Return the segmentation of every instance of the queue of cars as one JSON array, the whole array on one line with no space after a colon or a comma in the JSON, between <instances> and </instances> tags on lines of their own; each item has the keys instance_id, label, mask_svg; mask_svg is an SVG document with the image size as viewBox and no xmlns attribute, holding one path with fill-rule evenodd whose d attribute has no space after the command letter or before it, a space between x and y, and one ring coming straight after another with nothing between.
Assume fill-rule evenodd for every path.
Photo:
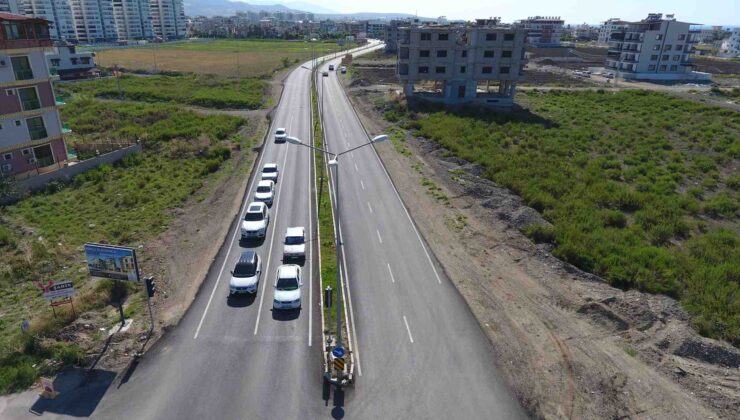
<instances>
[{"instance_id":1,"label":"queue of cars","mask_svg":"<svg viewBox=\"0 0 740 420\"><path fill-rule=\"evenodd\" d=\"M301 309L301 290L303 285L300 265L286 262L305 261L306 255L306 247L305 228L301 226L286 228L283 244L283 264L279 266L273 286L273 309ZM249 203L240 227L241 241L247 241L265 239L270 221L270 207L274 204L275 191L279 176L279 166L275 163L266 163L261 170L260 178L254 193L253 201ZM229 285L229 295L248 294L255 295L258 291L262 270L262 261L258 253L252 250L247 250L242 252L231 274ZM275 134L275 143L285 143L287 136L287 131L283 128L277 128Z\"/></svg>"}]
</instances>

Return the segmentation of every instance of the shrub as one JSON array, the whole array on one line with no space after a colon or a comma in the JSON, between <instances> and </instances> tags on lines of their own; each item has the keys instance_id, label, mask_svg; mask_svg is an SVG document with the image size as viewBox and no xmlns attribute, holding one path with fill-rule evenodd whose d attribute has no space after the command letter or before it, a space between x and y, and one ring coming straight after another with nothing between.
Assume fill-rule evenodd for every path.
<instances>
[{"instance_id":1,"label":"shrub","mask_svg":"<svg viewBox=\"0 0 740 420\"><path fill-rule=\"evenodd\" d=\"M551 244L555 242L555 235L554 228L551 226L540 224L534 224L536 225L531 225L524 229L524 233L532 240L536 243L549 243Z\"/></svg>"}]
</instances>

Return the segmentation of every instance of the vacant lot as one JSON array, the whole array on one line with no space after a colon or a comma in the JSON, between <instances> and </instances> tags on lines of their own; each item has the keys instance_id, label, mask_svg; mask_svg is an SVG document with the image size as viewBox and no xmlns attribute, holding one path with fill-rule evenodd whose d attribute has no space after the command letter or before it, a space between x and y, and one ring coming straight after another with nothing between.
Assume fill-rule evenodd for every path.
<instances>
[{"instance_id":1,"label":"vacant lot","mask_svg":"<svg viewBox=\"0 0 740 420\"><path fill-rule=\"evenodd\" d=\"M254 78L229 78L207 75L189 75L175 76L157 75L144 77L136 76L126 76L65 84L60 87L62 91L110 99L121 99L146 102L171 102L218 109L258 109L263 107L263 97L267 85L265 81Z\"/></svg>"},{"instance_id":2,"label":"vacant lot","mask_svg":"<svg viewBox=\"0 0 740 420\"><path fill-rule=\"evenodd\" d=\"M0 393L22 389L32 384L37 375L52 372L64 364L77 363L100 337L88 344L68 340L72 335L58 333L75 319L68 308L58 308L59 319L52 318L49 308L34 285L34 281L68 279L74 282L77 292L75 303L77 315L96 308L99 323L115 324L115 312L105 311L105 307L133 290L129 288L117 288L111 281L95 281L88 278L80 247L86 242L105 242L136 247L165 230L179 208L190 196L197 196L205 184L218 177L222 167L230 165L232 151L246 145L245 140L236 134L238 128L246 123L244 119L228 116L202 116L173 105L151 104L104 103L89 99L73 100L62 110L63 118L77 132L71 143L109 137L139 139L144 143L144 153L129 156L114 165L104 165L79 175L69 184L51 183L46 190L0 210L0 360ZM128 299L127 316L144 309L143 296L140 291ZM32 334L22 334L19 326L22 319L31 319Z\"/></svg>"},{"instance_id":3,"label":"vacant lot","mask_svg":"<svg viewBox=\"0 0 740 420\"><path fill-rule=\"evenodd\" d=\"M171 71L201 74L212 74L235 77L257 77L269 75L274 71L302 61L310 60L314 51L318 55L337 51L341 48L334 42L279 41L267 40L216 40L212 41L198 41L139 47L120 48L96 51L97 63L103 67L122 66L128 70L159 71Z\"/></svg>"},{"instance_id":4,"label":"vacant lot","mask_svg":"<svg viewBox=\"0 0 740 420\"><path fill-rule=\"evenodd\" d=\"M414 129L419 135L436 140L458 156L483 166L486 176L520 194L530 206L540 211L553 226L537 225L526 231L535 241L551 243L555 255L587 271L598 274L616 286L666 294L678 298L694 316L694 324L701 333L740 344L740 238L738 234L740 131L740 113L714 108L660 94L638 91L611 93L595 92L531 92L520 96L520 103L530 110L504 115L491 113L407 112L402 108L386 111L386 118Z\"/></svg>"}]
</instances>

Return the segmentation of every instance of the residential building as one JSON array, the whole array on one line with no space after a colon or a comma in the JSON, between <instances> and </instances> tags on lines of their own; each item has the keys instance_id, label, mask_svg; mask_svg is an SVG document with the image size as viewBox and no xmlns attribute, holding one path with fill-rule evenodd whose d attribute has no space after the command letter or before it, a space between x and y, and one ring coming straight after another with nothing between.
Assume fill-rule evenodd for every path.
<instances>
[{"instance_id":1,"label":"residential building","mask_svg":"<svg viewBox=\"0 0 740 420\"><path fill-rule=\"evenodd\" d=\"M560 46L560 41L563 31L564 21L559 17L534 16L516 22L514 26L527 30L527 42L536 47L545 47Z\"/></svg>"},{"instance_id":2,"label":"residential building","mask_svg":"<svg viewBox=\"0 0 740 420\"><path fill-rule=\"evenodd\" d=\"M367 37L371 39L377 39L382 40L386 39L387 35L388 27L388 22L381 20L371 20L367 22L366 29Z\"/></svg>"},{"instance_id":3,"label":"residential building","mask_svg":"<svg viewBox=\"0 0 740 420\"><path fill-rule=\"evenodd\" d=\"M656 13L650 13L647 18L637 22L629 22L624 29L612 31L605 67L616 71L618 77L629 79L658 80L700 80L709 79L709 75L705 73L691 72L693 65L690 61L690 55L692 47L696 40L697 33L690 30L691 23L678 21L671 15L667 15L664 19L662 14Z\"/></svg>"},{"instance_id":4,"label":"residential building","mask_svg":"<svg viewBox=\"0 0 740 420\"><path fill-rule=\"evenodd\" d=\"M152 20L151 20L149 0L112 0L117 40L120 42L134 40L150 39L153 38Z\"/></svg>"},{"instance_id":5,"label":"residential building","mask_svg":"<svg viewBox=\"0 0 740 420\"><path fill-rule=\"evenodd\" d=\"M117 28L114 15L113 0L70 0L72 8L74 20L77 41L81 43L113 42L118 39Z\"/></svg>"},{"instance_id":6,"label":"residential building","mask_svg":"<svg viewBox=\"0 0 740 420\"><path fill-rule=\"evenodd\" d=\"M573 39L577 41L594 41L598 39L599 33L599 28L590 25L586 23L569 27L570 34Z\"/></svg>"},{"instance_id":7,"label":"residential building","mask_svg":"<svg viewBox=\"0 0 740 420\"><path fill-rule=\"evenodd\" d=\"M0 12L12 13L17 14L19 13L19 5L17 0L0 0Z\"/></svg>"},{"instance_id":8,"label":"residential building","mask_svg":"<svg viewBox=\"0 0 740 420\"><path fill-rule=\"evenodd\" d=\"M740 57L740 28L735 27L732 31L730 36L722 41L719 47L718 56L724 58L736 58Z\"/></svg>"},{"instance_id":9,"label":"residential building","mask_svg":"<svg viewBox=\"0 0 740 420\"><path fill-rule=\"evenodd\" d=\"M405 19L391 20L388 25L386 32L385 43L385 51L388 53L398 53L398 43L401 37L401 33L400 28L419 24L419 19L415 18L413 19Z\"/></svg>"},{"instance_id":10,"label":"residential building","mask_svg":"<svg viewBox=\"0 0 740 420\"><path fill-rule=\"evenodd\" d=\"M51 38L55 40L74 40L77 38L73 13L71 4L69 0L18 0L19 14L44 19L49 22L49 27Z\"/></svg>"},{"instance_id":11,"label":"residential building","mask_svg":"<svg viewBox=\"0 0 740 420\"><path fill-rule=\"evenodd\" d=\"M94 58L94 53L89 51L77 51L76 46L69 43L64 42L56 44L53 52L45 54L51 74L58 74L61 80L69 80L94 77L98 75Z\"/></svg>"},{"instance_id":12,"label":"residential building","mask_svg":"<svg viewBox=\"0 0 740 420\"><path fill-rule=\"evenodd\" d=\"M38 18L32 18L16 14L0 13L0 169L3 174L11 176L28 176L52 171L62 166L67 160L67 153L63 135L64 131L57 108L60 104L56 100L51 81L57 77L50 74L45 54L53 51L48 21Z\"/></svg>"},{"instance_id":13,"label":"residential building","mask_svg":"<svg viewBox=\"0 0 740 420\"><path fill-rule=\"evenodd\" d=\"M462 25L414 25L400 28L401 35L398 46L397 73L407 98L414 96L429 100L452 104L475 103L496 106L512 106L517 82L523 74L524 58L524 48L527 32L523 29L499 26L499 19L480 19L473 23Z\"/></svg>"},{"instance_id":14,"label":"residential building","mask_svg":"<svg viewBox=\"0 0 740 420\"><path fill-rule=\"evenodd\" d=\"M628 22L620 19L621 18L611 18L606 21L604 21L599 30L597 42L603 45L608 45L612 32L617 30L621 30L625 28Z\"/></svg>"},{"instance_id":15,"label":"residential building","mask_svg":"<svg viewBox=\"0 0 740 420\"><path fill-rule=\"evenodd\" d=\"M185 38L187 34L187 21L184 12L183 0L150 0L150 11L154 36L164 41L168 40Z\"/></svg>"}]
</instances>

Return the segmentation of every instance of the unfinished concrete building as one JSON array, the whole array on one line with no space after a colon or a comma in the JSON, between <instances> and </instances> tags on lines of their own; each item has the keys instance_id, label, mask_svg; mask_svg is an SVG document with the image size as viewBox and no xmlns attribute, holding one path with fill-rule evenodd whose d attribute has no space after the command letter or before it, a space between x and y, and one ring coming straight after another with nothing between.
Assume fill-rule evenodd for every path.
<instances>
[{"instance_id":1,"label":"unfinished concrete building","mask_svg":"<svg viewBox=\"0 0 740 420\"><path fill-rule=\"evenodd\" d=\"M396 73L404 88L405 95L451 104L473 103L506 107L512 106L517 82L523 73L526 30L499 26L499 19L480 20L463 25L416 25L400 28L401 34L399 41Z\"/></svg>"}]
</instances>

